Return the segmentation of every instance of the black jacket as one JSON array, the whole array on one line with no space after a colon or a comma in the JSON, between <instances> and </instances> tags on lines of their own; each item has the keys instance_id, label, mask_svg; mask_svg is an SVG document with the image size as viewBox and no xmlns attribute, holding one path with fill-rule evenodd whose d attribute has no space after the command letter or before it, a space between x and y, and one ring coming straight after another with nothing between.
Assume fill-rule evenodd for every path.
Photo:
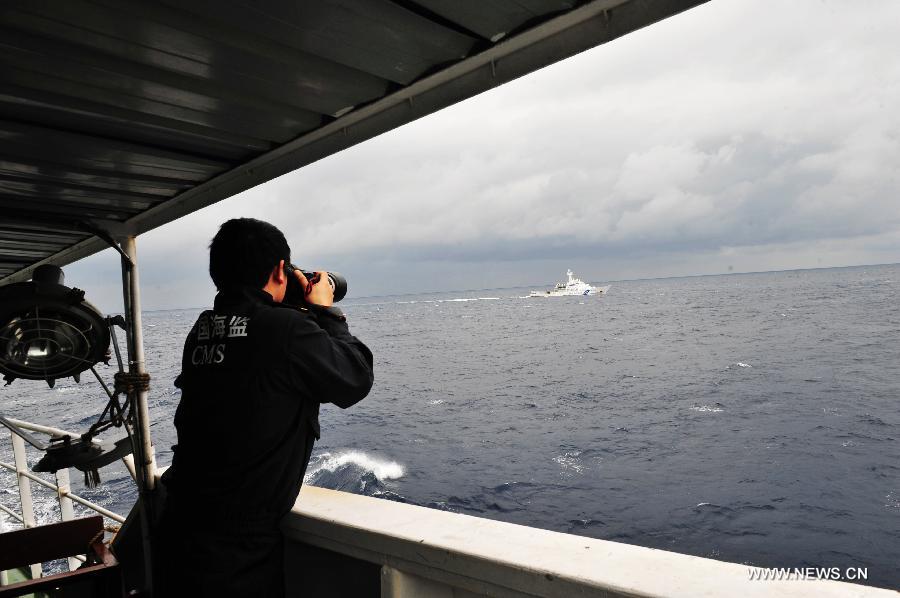
<instances>
[{"instance_id":1,"label":"black jacket","mask_svg":"<svg viewBox=\"0 0 900 598\"><path fill-rule=\"evenodd\" d=\"M267 292L258 289L242 288L218 293L213 309L200 315L185 343L181 373L175 383L183 392L174 418L178 436L172 467L164 477L169 496L168 506L185 515L192 513L214 525L225 519L229 525L274 525L293 505L300 488L314 442L319 436L318 405L329 401L345 409L366 397L373 383L372 354L365 345L349 333L346 323L323 311L292 308L275 303Z\"/></svg>"}]
</instances>

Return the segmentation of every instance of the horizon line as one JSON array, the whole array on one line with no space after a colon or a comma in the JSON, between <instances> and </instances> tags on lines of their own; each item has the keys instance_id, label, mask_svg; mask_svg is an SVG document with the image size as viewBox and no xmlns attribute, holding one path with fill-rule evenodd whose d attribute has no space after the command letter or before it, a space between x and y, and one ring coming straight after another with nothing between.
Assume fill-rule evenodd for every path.
<instances>
[{"instance_id":1,"label":"horizon line","mask_svg":"<svg viewBox=\"0 0 900 598\"><path fill-rule=\"evenodd\" d=\"M602 282L616 283L627 282L639 282L659 280L671 280L676 279L739 275L778 273L838 269L843 269L900 265L900 262L886 262L888 263L865 264L842 266L827 266L804 268L790 268L778 270L749 271L735 272L726 272L706 274L693 274L673 276L664 276L641 278L611 279L603 280ZM379 299L390 297L405 297L428 294L449 293L465 293L482 291L505 290L517 289L548 284L545 282L541 282L505 287L476 288L468 289L438 290L430 290L396 294L382 295L369 295L351 298L352 300ZM148 313L183 310L208 309L210 307L178 307L164 309L142 310L142 313Z\"/></svg>"}]
</instances>

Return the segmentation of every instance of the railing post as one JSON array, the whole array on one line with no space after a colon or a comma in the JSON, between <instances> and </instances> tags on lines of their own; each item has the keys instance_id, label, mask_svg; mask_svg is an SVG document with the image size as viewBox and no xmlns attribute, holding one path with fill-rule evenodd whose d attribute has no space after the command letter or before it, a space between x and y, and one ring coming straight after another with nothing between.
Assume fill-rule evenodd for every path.
<instances>
[{"instance_id":1,"label":"railing post","mask_svg":"<svg viewBox=\"0 0 900 598\"><path fill-rule=\"evenodd\" d=\"M15 433L11 433L16 471L17 482L19 491L23 522L24 528L30 528L34 527L36 523L34 513L30 481L24 474L28 469L25 444L23 439ZM31 570L32 578L37 579L41 577L42 573L41 564L31 564Z\"/></svg>"},{"instance_id":2,"label":"railing post","mask_svg":"<svg viewBox=\"0 0 900 598\"><path fill-rule=\"evenodd\" d=\"M61 515L61 522L70 521L74 519L74 515L73 500L67 495L71 492L69 472L67 468L63 468L58 470L55 475L56 478L57 492ZM80 561L73 557L68 557L68 566L70 571L74 571L80 565Z\"/></svg>"}]
</instances>

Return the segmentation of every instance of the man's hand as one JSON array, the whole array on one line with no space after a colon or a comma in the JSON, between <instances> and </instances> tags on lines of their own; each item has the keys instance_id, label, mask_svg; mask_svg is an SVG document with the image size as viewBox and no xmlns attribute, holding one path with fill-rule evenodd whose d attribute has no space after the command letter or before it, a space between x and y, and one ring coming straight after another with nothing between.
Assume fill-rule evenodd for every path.
<instances>
[{"instance_id":1,"label":"man's hand","mask_svg":"<svg viewBox=\"0 0 900 598\"><path fill-rule=\"evenodd\" d=\"M312 282L308 281L304 274L298 269L294 269L294 273L304 291L305 299L307 303L324 307L330 307L333 303L334 292L329 282L327 272L323 271L316 272L316 275Z\"/></svg>"}]
</instances>

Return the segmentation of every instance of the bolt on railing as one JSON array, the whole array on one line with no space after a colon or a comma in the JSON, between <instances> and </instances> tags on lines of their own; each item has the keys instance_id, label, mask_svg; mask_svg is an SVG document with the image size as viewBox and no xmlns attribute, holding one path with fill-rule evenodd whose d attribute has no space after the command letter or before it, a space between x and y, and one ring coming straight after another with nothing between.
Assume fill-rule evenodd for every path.
<instances>
[{"instance_id":1,"label":"bolt on railing","mask_svg":"<svg viewBox=\"0 0 900 598\"><path fill-rule=\"evenodd\" d=\"M15 433L11 433L14 463L0 462L0 466L15 473L19 492L21 512L17 513L6 505L0 504L0 510L29 528L36 526L31 488L32 481L56 492L60 510L61 522L75 519L73 501L120 524L125 522L125 517L111 511L76 494L71 491L68 468L58 470L55 474L55 484L36 475L28 469L25 441ZM79 435L59 429L19 420L9 419L13 424L25 430L46 434L52 436L70 436L76 439ZM133 460L130 454L122 459L132 478L135 474ZM84 557L68 557L68 567L70 571L76 569ZM30 565L32 578L37 580L41 575L41 564ZM6 572L0 572L0 587L8 584ZM0 517L0 533L6 531ZM95 438L94 442L100 441Z\"/></svg>"}]
</instances>

